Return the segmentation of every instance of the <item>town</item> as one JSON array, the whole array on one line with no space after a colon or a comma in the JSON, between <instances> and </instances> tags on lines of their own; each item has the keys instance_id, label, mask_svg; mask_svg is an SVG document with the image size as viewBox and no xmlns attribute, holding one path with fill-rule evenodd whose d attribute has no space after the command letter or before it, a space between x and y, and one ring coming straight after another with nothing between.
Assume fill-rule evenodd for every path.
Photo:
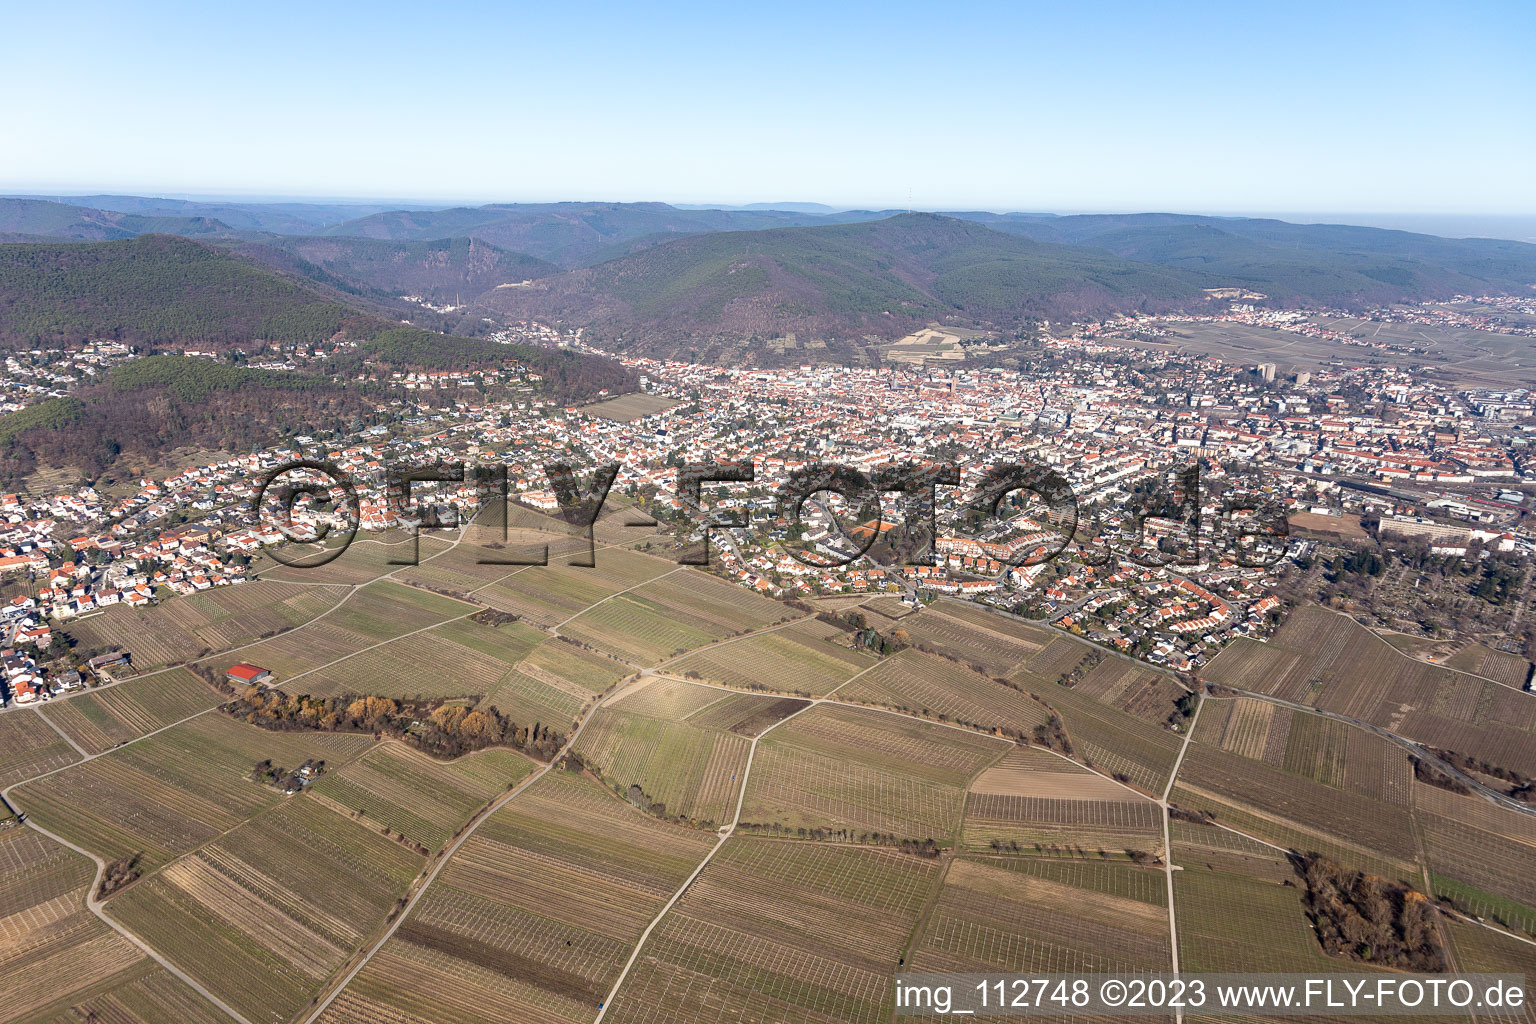
<instances>
[{"instance_id":1,"label":"town","mask_svg":"<svg viewBox=\"0 0 1536 1024\"><path fill-rule=\"evenodd\" d=\"M712 572L779 599L889 591L914 604L954 596L994 605L1178 672L1197 669L1237 636L1266 637L1321 551L1367 538L1448 558L1525 560L1534 550L1526 515L1536 474L1536 394L1524 388L1454 387L1413 372L1352 365L1349 346L1317 369L1278 376L1274 362L1252 364L1138 347L1192 319L1124 316L1046 332L1028 369L933 360L887 368L726 368L644 358L630 360L644 392L585 407L558 407L525 388L527 372L396 374L386 424L314 435L103 491L91 486L0 496L0 569L7 585L3 615L6 702L32 703L106 677L88 660L121 652L70 649L67 624L117 604L141 607L248 580L253 557L296 536L252 506L263 480L295 458L322 459L347 476L360 496L350 524L367 533L439 529L479 515L485 491L470 480L415 484L408 507L392 479L400 466L505 466L510 499L542 513L560 507L544 466L619 464L612 490L663 522L682 542L708 532L715 541ZM910 506L883 494L878 523L846 522L853 511L836 494L809 506L804 523L789 523L778 508L775 486L814 463L840 463L870 474L894 464L957 463L961 484L936 490L935 532L918 543L928 557L894 559L887 532L903 525ZM1017 491L979 535L956 522L990 467L1012 462L1049 467L1075 495L1071 512ZM1272 506L1291 525L1270 561L1257 563L1211 537L1240 493ZM1203 320L1348 342L1312 310L1264 310L1234 301L1228 313ZM752 465L751 483L706 484L702 510L692 510L677 489L679 465L729 461ZM1192 522L1137 514L1192 465L1204 481ZM500 340L535 340L594 352L578 332L525 321ZM1436 309L1393 309L1373 313L1380 321L1466 326L1469 318ZM300 533L338 515L300 501L291 512ZM126 350L91 344L76 364L133 358ZM1129 534L1150 559L1105 556ZM3 397L24 404L31 383ZM1529 315L1511 300L1479 300ZM1500 329L1485 313L1474 326ZM495 383L497 400L477 401Z\"/></svg>"}]
</instances>

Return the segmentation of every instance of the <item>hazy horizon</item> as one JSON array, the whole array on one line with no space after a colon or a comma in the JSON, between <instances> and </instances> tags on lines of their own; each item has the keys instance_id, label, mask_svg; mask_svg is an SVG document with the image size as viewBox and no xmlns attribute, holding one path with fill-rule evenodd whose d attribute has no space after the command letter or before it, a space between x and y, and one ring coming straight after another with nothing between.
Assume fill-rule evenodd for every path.
<instances>
[{"instance_id":1,"label":"hazy horizon","mask_svg":"<svg viewBox=\"0 0 1536 1024\"><path fill-rule=\"evenodd\" d=\"M0 82L23 101L8 106L0 190L88 193L110 180L116 192L426 196L451 204L507 194L538 202L592 194L623 201L750 203L760 196L818 195L831 205L929 209L1330 210L1401 214L1536 216L1533 46L1536 24L1522 4L1489 4L1463 14L1430 5L1297 3L1248 20L1219 9L1103 3L1090 10L982 4L942 11L907 2L870 11L793 4L766 20L750 12L701 7L522 8L455 0L426 14L387 4L188 9L86 3L65 51L36 44L57 34L56 16L38 6L18 6L0 48Z\"/></svg>"},{"instance_id":2,"label":"hazy horizon","mask_svg":"<svg viewBox=\"0 0 1536 1024\"><path fill-rule=\"evenodd\" d=\"M915 212L979 212L1051 216L1148 214L1152 213L1233 218L1268 218L1300 224L1340 224L1398 230L1448 237L1481 237L1536 243L1536 214L1321 210L1317 211L1172 209L1102 207L1053 209L1041 207L1017 208L996 204L963 207L912 207ZM65 190L43 187L0 189L0 197L87 201L94 197L137 197L204 203L253 204L296 204L433 209L542 203L664 202L660 200L626 200L595 198L536 199L468 197L460 199L437 199L420 197L332 196L299 192L293 194L181 191L151 189L133 190L103 186ZM851 211L902 211L908 207L882 207L871 204L843 204L803 198L799 200L751 200L736 203L680 200L666 204L680 208L709 209L790 209L809 206L824 207L827 214Z\"/></svg>"}]
</instances>

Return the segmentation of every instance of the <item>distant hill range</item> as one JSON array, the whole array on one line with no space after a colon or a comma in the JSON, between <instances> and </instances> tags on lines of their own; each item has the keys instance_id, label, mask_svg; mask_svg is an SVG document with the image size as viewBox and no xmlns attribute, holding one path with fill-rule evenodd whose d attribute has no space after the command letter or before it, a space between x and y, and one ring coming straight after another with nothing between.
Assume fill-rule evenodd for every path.
<instances>
[{"instance_id":1,"label":"distant hill range","mask_svg":"<svg viewBox=\"0 0 1536 1024\"><path fill-rule=\"evenodd\" d=\"M401 295L421 296L436 305L467 306L436 326L471 325L485 312L542 318L587 328L592 337L626 351L726 361L856 357L856 350L932 321L1009 330L1032 321L1137 311L1206 310L1233 294L1251 294L1258 303L1355 308L1394 302L1442 299L1457 293L1528 293L1536 280L1536 244L1488 239L1458 239L1365 227L1164 214L1058 216L1020 213L894 214L890 211L837 211L797 202L727 210L679 208L657 203L502 204L471 208L386 210L316 204L207 204L97 196L117 208L109 210L29 199L0 200L0 231L12 237L121 238L153 231L184 235L227 247L335 296L399 311ZM792 334L798 339L791 358L778 341Z\"/></svg>"},{"instance_id":2,"label":"distant hill range","mask_svg":"<svg viewBox=\"0 0 1536 1024\"><path fill-rule=\"evenodd\" d=\"M776 340L788 334L823 339L834 359L848 357L864 338L894 338L934 321L1008 327L1037 318L1066 319L1118 312L1213 308L1211 295L1230 289L1265 296L1273 303L1352 307L1465 293L1527 293L1536 278L1536 245L1480 239L1457 240L1364 228L1293 225L1269 221L1225 221L1157 215L1117 218L1005 218L980 215L903 214L884 219L836 225L711 234L669 241L595 266L536 281L531 288L495 290L481 300L504 315L560 319L588 327L595 338L620 350L712 360L771 359ZM801 347L788 358L807 358Z\"/></svg>"}]
</instances>

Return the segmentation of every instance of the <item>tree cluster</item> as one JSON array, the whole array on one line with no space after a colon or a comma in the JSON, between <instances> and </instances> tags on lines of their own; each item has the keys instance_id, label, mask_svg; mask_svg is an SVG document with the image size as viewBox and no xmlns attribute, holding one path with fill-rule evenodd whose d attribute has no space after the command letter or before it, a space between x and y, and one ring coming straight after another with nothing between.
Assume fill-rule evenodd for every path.
<instances>
[{"instance_id":1,"label":"tree cluster","mask_svg":"<svg viewBox=\"0 0 1536 1024\"><path fill-rule=\"evenodd\" d=\"M260 727L278 731L362 732L396 738L437 758L451 758L488 747L508 746L543 760L550 760L564 743L564 737L538 722L523 727L491 707L471 709L462 704L451 704L441 701L401 701L376 695L319 697L251 686L221 708L226 714Z\"/></svg>"},{"instance_id":2,"label":"tree cluster","mask_svg":"<svg viewBox=\"0 0 1536 1024\"><path fill-rule=\"evenodd\" d=\"M1036 726L1031 737L1032 742L1036 745L1058 751L1070 757L1074 752L1074 748L1059 715L1052 713L1047 722Z\"/></svg>"},{"instance_id":3,"label":"tree cluster","mask_svg":"<svg viewBox=\"0 0 1536 1024\"><path fill-rule=\"evenodd\" d=\"M1447 968L1433 919L1434 907L1423 893L1379 877L1352 870L1319 853L1293 855L1293 865L1305 883L1304 905L1324 949L1331 955L1414 971L1439 972Z\"/></svg>"},{"instance_id":4,"label":"tree cluster","mask_svg":"<svg viewBox=\"0 0 1536 1024\"><path fill-rule=\"evenodd\" d=\"M104 870L97 892L97 900L103 900L135 881L141 876L141 853L133 853L119 858L108 864Z\"/></svg>"}]
</instances>

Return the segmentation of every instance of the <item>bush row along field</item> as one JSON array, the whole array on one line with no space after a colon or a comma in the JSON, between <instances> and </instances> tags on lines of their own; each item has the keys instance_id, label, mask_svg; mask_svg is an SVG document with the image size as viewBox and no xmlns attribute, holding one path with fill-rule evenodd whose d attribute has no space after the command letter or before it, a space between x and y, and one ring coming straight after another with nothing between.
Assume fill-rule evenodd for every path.
<instances>
[{"instance_id":1,"label":"bush row along field","mask_svg":"<svg viewBox=\"0 0 1536 1024\"><path fill-rule=\"evenodd\" d=\"M1073 689L1052 686L1039 692L1039 696L1058 712L1080 759L1104 772L1120 776L1149 793L1160 794L1172 770L1181 742L1180 737L1159 724L1129 715L1101 703Z\"/></svg>"},{"instance_id":2,"label":"bush row along field","mask_svg":"<svg viewBox=\"0 0 1536 1024\"><path fill-rule=\"evenodd\" d=\"M1536 701L1512 688L1410 658L1347 617L1313 605L1298 607L1267 645L1242 638L1223 651L1205 669L1204 676L1211 681L1305 703L1377 725L1423 743L1456 750L1529 775L1536 773Z\"/></svg>"},{"instance_id":3,"label":"bush row along field","mask_svg":"<svg viewBox=\"0 0 1536 1024\"><path fill-rule=\"evenodd\" d=\"M308 797L297 796L122 892L107 903L108 913L250 1020L282 1021L296 1014L384 918L424 863L424 857Z\"/></svg>"},{"instance_id":4,"label":"bush row along field","mask_svg":"<svg viewBox=\"0 0 1536 1024\"><path fill-rule=\"evenodd\" d=\"M549 638L534 648L486 694L484 703L496 707L516 721L554 724L561 729L567 728L585 704L619 680L628 671L627 667L605 656L588 651L562 638Z\"/></svg>"},{"instance_id":5,"label":"bush row along field","mask_svg":"<svg viewBox=\"0 0 1536 1024\"><path fill-rule=\"evenodd\" d=\"M742 813L744 822L810 828L884 832L908 838L949 842L958 831L964 787L975 774L1007 752L1005 743L953 728L922 723L887 713L822 705L803 713L767 735L758 745Z\"/></svg>"},{"instance_id":6,"label":"bush row along field","mask_svg":"<svg viewBox=\"0 0 1536 1024\"><path fill-rule=\"evenodd\" d=\"M1047 721L1049 714L1043 705L1021 692L945 659L910 649L884 659L878 665L838 691L837 699L880 705L911 713L991 729L1001 729L1011 735L1029 736L1035 727Z\"/></svg>"},{"instance_id":7,"label":"bush row along field","mask_svg":"<svg viewBox=\"0 0 1536 1024\"><path fill-rule=\"evenodd\" d=\"M18 709L0 715L0 789L74 763L80 759L78 753L33 709Z\"/></svg>"},{"instance_id":8,"label":"bush row along field","mask_svg":"<svg viewBox=\"0 0 1536 1024\"><path fill-rule=\"evenodd\" d=\"M335 804L373 829L386 828L410 842L436 852L485 804L529 775L536 764L512 750L491 749L464 756L452 762L441 762L401 743L390 742L381 745L337 771L329 771L310 789L315 796Z\"/></svg>"},{"instance_id":9,"label":"bush row along field","mask_svg":"<svg viewBox=\"0 0 1536 1024\"><path fill-rule=\"evenodd\" d=\"M621 794L638 784L649 803L665 805L655 813L683 817L717 826L732 820L751 741L739 735L654 719L605 707L597 710L587 724L575 749L579 757Z\"/></svg>"},{"instance_id":10,"label":"bush row along field","mask_svg":"<svg viewBox=\"0 0 1536 1024\"><path fill-rule=\"evenodd\" d=\"M939 875L936 863L889 851L740 837L730 839L654 931L616 998L607 1018L625 1024L689 1024L727 1020L793 1021L814 1024L887 1021L894 1009L893 980L902 950Z\"/></svg>"},{"instance_id":11,"label":"bush row along field","mask_svg":"<svg viewBox=\"0 0 1536 1024\"><path fill-rule=\"evenodd\" d=\"M85 896L96 875L91 862L24 827L0 830L0 1009L6 1020L62 1012L71 1003L144 960L143 953L96 918L85 908Z\"/></svg>"},{"instance_id":12,"label":"bush row along field","mask_svg":"<svg viewBox=\"0 0 1536 1024\"><path fill-rule=\"evenodd\" d=\"M547 775L497 812L459 849L396 934L321 1018L327 1024L419 1020L442 1024L491 1024L510 1021L590 1023L643 930L710 849L715 836L664 823L637 810L587 778L558 770Z\"/></svg>"},{"instance_id":13,"label":"bush row along field","mask_svg":"<svg viewBox=\"0 0 1536 1024\"><path fill-rule=\"evenodd\" d=\"M47 703L40 712L91 754L96 754L198 714L217 705L221 698L208 684L187 669L175 669Z\"/></svg>"},{"instance_id":14,"label":"bush row along field","mask_svg":"<svg viewBox=\"0 0 1536 1024\"><path fill-rule=\"evenodd\" d=\"M1059 973L1167 971L1171 964L1166 906L1150 896L1162 878L1130 865L1074 861L1002 861L964 857L951 864L941 895L913 952L909 969L916 972L984 972Z\"/></svg>"},{"instance_id":15,"label":"bush row along field","mask_svg":"<svg viewBox=\"0 0 1536 1024\"><path fill-rule=\"evenodd\" d=\"M965 850L979 853L996 852L1001 844L1018 843L1020 853L1070 853L1077 855L1124 857L1129 849L1162 855L1161 808L1146 799L1106 800L1080 800L970 793L967 798L962 842Z\"/></svg>"},{"instance_id":16,"label":"bush row along field","mask_svg":"<svg viewBox=\"0 0 1536 1024\"><path fill-rule=\"evenodd\" d=\"M319 615L346 595L343 587L293 586L273 582L253 581L170 599L149 608L137 609L122 605L111 606L98 614L71 621L65 628L83 650L130 650L135 667L142 671L192 659L293 628Z\"/></svg>"},{"instance_id":17,"label":"bush row along field","mask_svg":"<svg viewBox=\"0 0 1536 1024\"><path fill-rule=\"evenodd\" d=\"M19 787L13 801L42 826L109 861L139 853L147 872L227 831L282 799L276 790L249 779L254 765L266 759L291 770L308 760L326 760L336 767L373 744L372 737L357 735L270 732L216 715L206 715L67 771Z\"/></svg>"},{"instance_id":18,"label":"bush row along field","mask_svg":"<svg viewBox=\"0 0 1536 1024\"><path fill-rule=\"evenodd\" d=\"M670 665L668 670L681 675L698 677L733 687L822 696L850 678L878 664L874 655L848 648L848 633L817 620L806 620L779 629L728 643L688 656Z\"/></svg>"},{"instance_id":19,"label":"bush row along field","mask_svg":"<svg viewBox=\"0 0 1536 1024\"><path fill-rule=\"evenodd\" d=\"M783 605L695 570L684 569L616 596L583 613L561 628L561 632L634 664L650 665L723 638L756 630L795 616L792 611Z\"/></svg>"}]
</instances>

